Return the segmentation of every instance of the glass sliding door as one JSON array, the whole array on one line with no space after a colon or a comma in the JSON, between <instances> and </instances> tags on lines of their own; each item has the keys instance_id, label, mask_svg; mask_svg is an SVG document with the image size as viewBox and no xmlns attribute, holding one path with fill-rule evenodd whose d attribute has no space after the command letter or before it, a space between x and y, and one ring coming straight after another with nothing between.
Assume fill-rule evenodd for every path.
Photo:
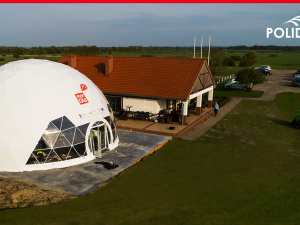
<instances>
[{"instance_id":1,"label":"glass sliding door","mask_svg":"<svg viewBox=\"0 0 300 225\"><path fill-rule=\"evenodd\" d=\"M102 153L103 150L107 148L108 144L107 139L107 128L105 124L103 123L99 123L101 124L95 124L97 125L93 126L90 132L90 139L89 144L90 142L90 148L93 152L93 154L97 157L101 157Z\"/></svg>"},{"instance_id":2,"label":"glass sliding door","mask_svg":"<svg viewBox=\"0 0 300 225\"><path fill-rule=\"evenodd\" d=\"M122 101L121 97L106 96L107 100L108 100L109 104L111 107L114 113L117 113L121 111L122 107Z\"/></svg>"}]
</instances>

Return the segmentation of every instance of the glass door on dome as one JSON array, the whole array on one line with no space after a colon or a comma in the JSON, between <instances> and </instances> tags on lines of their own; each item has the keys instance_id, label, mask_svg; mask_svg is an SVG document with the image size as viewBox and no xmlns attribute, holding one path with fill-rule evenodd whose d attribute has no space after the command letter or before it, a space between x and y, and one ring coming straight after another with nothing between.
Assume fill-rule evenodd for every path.
<instances>
[{"instance_id":1,"label":"glass door on dome","mask_svg":"<svg viewBox=\"0 0 300 225\"><path fill-rule=\"evenodd\" d=\"M102 151L107 148L107 137L106 139L107 134L107 130L105 124L102 123L92 127L90 134L90 148L93 152L96 157L101 157Z\"/></svg>"}]
</instances>

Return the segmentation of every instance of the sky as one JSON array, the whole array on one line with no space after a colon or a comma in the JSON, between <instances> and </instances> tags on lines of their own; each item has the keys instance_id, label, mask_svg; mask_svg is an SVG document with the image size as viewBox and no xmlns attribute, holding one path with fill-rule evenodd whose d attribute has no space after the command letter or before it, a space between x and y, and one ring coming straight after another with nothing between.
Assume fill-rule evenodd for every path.
<instances>
[{"instance_id":1,"label":"sky","mask_svg":"<svg viewBox=\"0 0 300 225\"><path fill-rule=\"evenodd\" d=\"M284 29L298 28L293 24L282 24L300 14L300 4L171 4L100 4L0 4L0 46L19 46L23 47L42 46L62 46L95 45L100 47L121 46L193 46L195 36L197 38L196 45L200 46L202 35L204 39L203 45L207 47L209 36L211 36L211 46L262 45L299 45L300 38L276 38L272 35L266 39L266 29L270 27L274 30L279 27Z\"/></svg>"}]
</instances>

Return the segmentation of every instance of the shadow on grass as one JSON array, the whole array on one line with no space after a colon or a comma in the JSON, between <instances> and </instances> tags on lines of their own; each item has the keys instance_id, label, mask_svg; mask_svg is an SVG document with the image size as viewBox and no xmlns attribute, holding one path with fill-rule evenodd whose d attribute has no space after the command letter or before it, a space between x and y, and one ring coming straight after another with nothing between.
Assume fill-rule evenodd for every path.
<instances>
[{"instance_id":1,"label":"shadow on grass","mask_svg":"<svg viewBox=\"0 0 300 225\"><path fill-rule=\"evenodd\" d=\"M273 119L272 121L277 124L283 126L293 128L292 123L291 125L291 121L282 120L278 119Z\"/></svg>"}]
</instances>

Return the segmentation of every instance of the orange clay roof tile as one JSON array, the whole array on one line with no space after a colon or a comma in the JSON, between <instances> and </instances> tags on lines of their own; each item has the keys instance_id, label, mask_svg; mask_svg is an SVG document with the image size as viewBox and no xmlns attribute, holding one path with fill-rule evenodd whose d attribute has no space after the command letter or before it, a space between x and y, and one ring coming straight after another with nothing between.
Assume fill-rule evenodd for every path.
<instances>
[{"instance_id":1,"label":"orange clay roof tile","mask_svg":"<svg viewBox=\"0 0 300 225\"><path fill-rule=\"evenodd\" d=\"M103 93L111 93L123 95L131 95L180 99L188 99L191 90L199 74L201 69L205 63L205 59L183 58L131 57L113 57L113 71L107 76L105 76L105 57L97 56L76 56L77 60L77 64L76 69L85 75L95 83ZM68 64L69 56L64 56L57 62Z\"/></svg>"}]
</instances>

